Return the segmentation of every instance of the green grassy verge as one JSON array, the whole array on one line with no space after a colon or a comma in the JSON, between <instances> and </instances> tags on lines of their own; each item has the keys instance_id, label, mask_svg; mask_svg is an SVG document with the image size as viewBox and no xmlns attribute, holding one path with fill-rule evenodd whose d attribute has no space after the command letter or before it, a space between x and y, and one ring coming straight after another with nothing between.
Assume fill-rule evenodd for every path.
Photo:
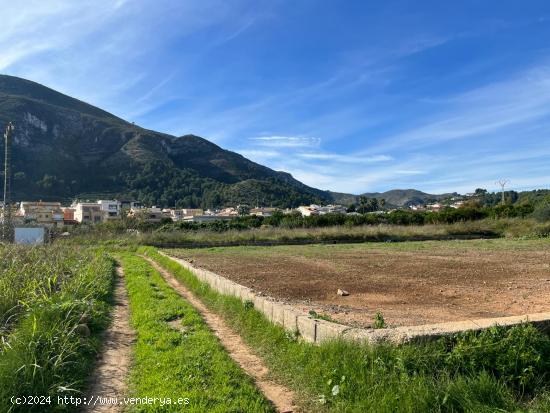
<instances>
[{"instance_id":1,"label":"green grassy verge","mask_svg":"<svg viewBox=\"0 0 550 413\"><path fill-rule=\"evenodd\" d=\"M224 316L229 324L262 356L274 374L302 396L302 405L310 412L474 412L517 411L550 412L549 374L550 366L550 337L527 325L508 329L495 328L479 334L467 334L426 344L410 344L397 347L388 345L373 346L337 341L315 346L300 341L277 326L271 324L259 313L232 297L222 296L200 281L191 273L150 247L140 249L175 275L213 310Z\"/></svg>"},{"instance_id":2,"label":"green grassy verge","mask_svg":"<svg viewBox=\"0 0 550 413\"><path fill-rule=\"evenodd\" d=\"M264 257L277 257L283 259L290 257L323 258L341 257L345 254L363 254L369 251L406 252L423 252L449 254L468 252L491 251L495 252L504 251L550 251L550 238L538 239L510 239L500 238L499 239L469 240L425 241L390 242L380 243L342 244L320 244L262 247L249 246L217 247L194 249L185 248L168 250L169 253L182 258L199 256L205 258L218 255L238 258L239 257L259 258Z\"/></svg>"},{"instance_id":3,"label":"green grassy verge","mask_svg":"<svg viewBox=\"0 0 550 413\"><path fill-rule=\"evenodd\" d=\"M180 398L189 400L189 405L144 405L134 406L132 412L272 412L273 408L256 388L252 381L235 363L229 356L194 308L178 295L146 261L132 254L126 253L119 256L124 268L131 309L131 322L137 333L138 338L135 347L135 359L130 375L130 396L139 398L150 397L169 398L174 402ZM175 330L166 322L180 318L183 332Z\"/></svg>"},{"instance_id":4,"label":"green grassy verge","mask_svg":"<svg viewBox=\"0 0 550 413\"><path fill-rule=\"evenodd\" d=\"M85 387L85 383L101 344L99 334L107 326L111 299L114 263L103 251L78 248L45 247L5 247L0 252L2 256L0 283L1 318L5 328L0 341L0 412L49 412L74 411L74 406L57 404L57 396L77 396ZM50 396L50 402L44 405L12 404L11 397Z\"/></svg>"}]
</instances>

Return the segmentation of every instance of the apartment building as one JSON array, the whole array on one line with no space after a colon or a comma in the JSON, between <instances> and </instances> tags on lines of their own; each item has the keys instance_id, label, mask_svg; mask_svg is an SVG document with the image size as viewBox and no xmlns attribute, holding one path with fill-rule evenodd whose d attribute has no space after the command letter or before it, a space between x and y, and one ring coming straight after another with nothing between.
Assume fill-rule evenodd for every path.
<instances>
[{"instance_id":1,"label":"apartment building","mask_svg":"<svg viewBox=\"0 0 550 413\"><path fill-rule=\"evenodd\" d=\"M106 221L120 219L121 215L121 202L114 200L98 200L97 202L100 206L102 213L103 217L103 221Z\"/></svg>"},{"instance_id":2,"label":"apartment building","mask_svg":"<svg viewBox=\"0 0 550 413\"><path fill-rule=\"evenodd\" d=\"M21 202L16 214L20 221L26 224L34 224L49 227L53 227L62 226L64 223L64 217L60 202L47 202L39 201L37 202Z\"/></svg>"},{"instance_id":3,"label":"apartment building","mask_svg":"<svg viewBox=\"0 0 550 413\"><path fill-rule=\"evenodd\" d=\"M74 204L70 207L74 210L74 219L78 222L82 224L94 224L102 222L104 214L99 203L91 202L81 202Z\"/></svg>"}]
</instances>

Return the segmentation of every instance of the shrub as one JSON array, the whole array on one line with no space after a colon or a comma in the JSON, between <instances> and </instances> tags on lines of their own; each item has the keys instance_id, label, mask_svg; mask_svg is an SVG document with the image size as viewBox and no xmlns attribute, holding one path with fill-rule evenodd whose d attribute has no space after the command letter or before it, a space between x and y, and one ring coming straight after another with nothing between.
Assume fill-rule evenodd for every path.
<instances>
[{"instance_id":1,"label":"shrub","mask_svg":"<svg viewBox=\"0 0 550 413\"><path fill-rule=\"evenodd\" d=\"M378 311L375 316L373 326L374 329L382 329L387 327L387 325L384 318L382 314Z\"/></svg>"},{"instance_id":2,"label":"shrub","mask_svg":"<svg viewBox=\"0 0 550 413\"><path fill-rule=\"evenodd\" d=\"M508 329L495 327L479 332L469 332L458 336L450 343L450 350L445 361L449 367L465 373L475 373L481 371L486 371L511 384L519 390L529 392L548 379L548 375L550 371L550 338L539 331L531 325L527 324Z\"/></svg>"},{"instance_id":3,"label":"shrub","mask_svg":"<svg viewBox=\"0 0 550 413\"><path fill-rule=\"evenodd\" d=\"M537 221L542 222L550 221L550 203L544 203L546 204L542 204L535 209L533 213L533 216Z\"/></svg>"}]
</instances>

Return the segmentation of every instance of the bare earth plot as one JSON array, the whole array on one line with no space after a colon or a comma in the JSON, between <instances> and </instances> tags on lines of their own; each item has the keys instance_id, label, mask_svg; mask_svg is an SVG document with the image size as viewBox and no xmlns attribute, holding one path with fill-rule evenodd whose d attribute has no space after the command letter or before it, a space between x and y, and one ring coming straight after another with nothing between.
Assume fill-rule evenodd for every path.
<instances>
[{"instance_id":1,"label":"bare earth plot","mask_svg":"<svg viewBox=\"0 0 550 413\"><path fill-rule=\"evenodd\" d=\"M170 254L192 261L194 266L205 268L265 294L293 304L308 312L312 310L345 324L366 327L370 326L377 311L381 311L389 326L411 325L482 318L518 315L548 311L550 307L550 240L477 240L473 241L445 241L423 242L263 247L241 247L169 250ZM349 291L351 295L343 297L335 293L339 288Z\"/></svg>"}]
</instances>

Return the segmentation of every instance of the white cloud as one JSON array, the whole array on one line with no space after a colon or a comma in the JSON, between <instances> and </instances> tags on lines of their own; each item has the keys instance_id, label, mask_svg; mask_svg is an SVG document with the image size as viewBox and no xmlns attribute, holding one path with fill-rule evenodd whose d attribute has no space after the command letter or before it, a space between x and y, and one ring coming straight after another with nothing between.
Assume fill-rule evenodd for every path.
<instances>
[{"instance_id":1,"label":"white cloud","mask_svg":"<svg viewBox=\"0 0 550 413\"><path fill-rule=\"evenodd\" d=\"M514 126L539 119L550 115L550 67L543 65L527 71L512 79L506 81L496 82L450 98L443 102L443 108L435 119L419 127L413 128L386 138L376 149L383 150L410 145L428 146L455 140L486 136Z\"/></svg>"},{"instance_id":2,"label":"white cloud","mask_svg":"<svg viewBox=\"0 0 550 413\"><path fill-rule=\"evenodd\" d=\"M168 63L159 64L162 60L166 45L176 40L180 41L203 30L212 29L227 30L223 25L243 28L240 13L241 5L217 0L206 2L191 0L185 2L144 0L139 2L103 0L60 0L15 2L0 0L1 12L5 16L0 34L0 70L4 73L28 78L103 108L120 116L139 116L171 98L170 88L167 95L160 90L166 86L174 72L174 66ZM200 53L196 53L186 60L186 64L191 65ZM185 65L178 63L177 68L180 73L185 71ZM253 16L247 16L245 21L250 27Z\"/></svg>"},{"instance_id":3,"label":"white cloud","mask_svg":"<svg viewBox=\"0 0 550 413\"><path fill-rule=\"evenodd\" d=\"M426 174L426 171L420 170L395 170L395 173L401 175L419 175Z\"/></svg>"},{"instance_id":4,"label":"white cloud","mask_svg":"<svg viewBox=\"0 0 550 413\"><path fill-rule=\"evenodd\" d=\"M263 146L278 147L314 147L319 146L321 142L321 138L312 137L290 136L263 136L257 137L250 138L251 141L255 141L259 144Z\"/></svg>"},{"instance_id":5,"label":"white cloud","mask_svg":"<svg viewBox=\"0 0 550 413\"><path fill-rule=\"evenodd\" d=\"M388 155L357 156L353 155L346 155L331 153L300 153L296 155L305 159L328 161L332 161L346 163L372 163L385 162L390 161L395 159Z\"/></svg>"}]
</instances>

